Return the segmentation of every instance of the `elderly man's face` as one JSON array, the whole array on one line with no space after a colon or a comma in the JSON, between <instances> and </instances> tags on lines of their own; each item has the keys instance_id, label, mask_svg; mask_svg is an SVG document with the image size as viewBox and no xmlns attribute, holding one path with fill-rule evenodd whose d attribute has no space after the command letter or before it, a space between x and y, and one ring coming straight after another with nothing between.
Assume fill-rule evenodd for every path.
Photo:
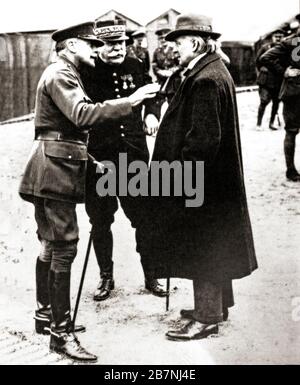
<instances>
[{"instance_id":1,"label":"elderly man's face","mask_svg":"<svg viewBox=\"0 0 300 385\"><path fill-rule=\"evenodd\" d=\"M200 45L201 44L202 44L204 48L205 43L203 39L199 37L195 38L192 36L181 36L176 39L176 44L177 48L180 58L180 64L183 66L187 66L191 60L192 60L198 55L197 44L194 40L198 40Z\"/></svg>"},{"instance_id":2,"label":"elderly man's face","mask_svg":"<svg viewBox=\"0 0 300 385\"><path fill-rule=\"evenodd\" d=\"M98 49L99 56L103 62L104 62L111 65L121 64L124 62L126 54L126 45L125 41L105 41L103 46Z\"/></svg>"}]
</instances>

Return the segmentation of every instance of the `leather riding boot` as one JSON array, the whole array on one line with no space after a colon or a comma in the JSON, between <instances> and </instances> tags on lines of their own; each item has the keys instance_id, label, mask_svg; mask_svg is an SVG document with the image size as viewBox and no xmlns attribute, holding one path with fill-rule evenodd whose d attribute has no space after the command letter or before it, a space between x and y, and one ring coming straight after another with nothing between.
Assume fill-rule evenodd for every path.
<instances>
[{"instance_id":1,"label":"leather riding boot","mask_svg":"<svg viewBox=\"0 0 300 385\"><path fill-rule=\"evenodd\" d=\"M53 278L53 283L50 292L50 299L53 319L51 327L50 350L77 361L86 362L96 362L97 358L95 355L91 354L84 349L73 332L73 328L71 320L70 309L70 272L55 272L51 271Z\"/></svg>"},{"instance_id":2,"label":"leather riding boot","mask_svg":"<svg viewBox=\"0 0 300 385\"><path fill-rule=\"evenodd\" d=\"M38 334L50 334L50 323L51 311L49 293L48 282L48 278L50 267L51 262L43 262L38 257L36 264L36 292L37 306L38 308L35 312L35 329Z\"/></svg>"},{"instance_id":3,"label":"leather riding boot","mask_svg":"<svg viewBox=\"0 0 300 385\"><path fill-rule=\"evenodd\" d=\"M50 335L50 331L52 319L52 315L49 295L54 279L54 272L50 270L50 264L42 262L39 260L37 261L36 270L37 296L38 309L35 312L35 329L37 334ZM75 332L82 333L86 331L86 327L80 324L75 326ZM45 265L49 265L48 269L46 272L47 266Z\"/></svg>"}]
</instances>

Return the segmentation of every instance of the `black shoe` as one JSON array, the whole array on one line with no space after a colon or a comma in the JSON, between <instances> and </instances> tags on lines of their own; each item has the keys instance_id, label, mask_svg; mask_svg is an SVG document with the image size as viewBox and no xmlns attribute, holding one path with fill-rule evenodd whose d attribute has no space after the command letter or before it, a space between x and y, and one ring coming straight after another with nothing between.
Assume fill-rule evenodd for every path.
<instances>
[{"instance_id":1,"label":"black shoe","mask_svg":"<svg viewBox=\"0 0 300 385\"><path fill-rule=\"evenodd\" d=\"M35 313L35 318L34 316L35 322L35 329L37 334L48 335L50 335L50 331L51 327L50 327L52 320L50 307L46 308L44 308L38 309ZM76 325L75 328L74 332L78 333L82 333L86 332L86 327L83 325Z\"/></svg>"},{"instance_id":2,"label":"black shoe","mask_svg":"<svg viewBox=\"0 0 300 385\"><path fill-rule=\"evenodd\" d=\"M286 178L291 181L296 182L300 182L300 174L296 171L298 170L292 169L291 170L287 170L286 174Z\"/></svg>"},{"instance_id":3,"label":"black shoe","mask_svg":"<svg viewBox=\"0 0 300 385\"><path fill-rule=\"evenodd\" d=\"M277 127L273 124L270 124L269 127L270 130L275 131L279 130L280 128L281 127Z\"/></svg>"},{"instance_id":4,"label":"black shoe","mask_svg":"<svg viewBox=\"0 0 300 385\"><path fill-rule=\"evenodd\" d=\"M180 311L180 315L184 318L192 320L195 320L194 315L194 310L187 310L183 309ZM228 320L229 315L229 311L228 308L223 308L223 320L224 322Z\"/></svg>"},{"instance_id":5,"label":"black shoe","mask_svg":"<svg viewBox=\"0 0 300 385\"><path fill-rule=\"evenodd\" d=\"M171 330L166 333L167 338L171 340L185 340L183 341L196 340L206 338L210 335L214 334L218 334L219 330L218 324L203 324L196 321L192 320L179 330Z\"/></svg>"},{"instance_id":6,"label":"black shoe","mask_svg":"<svg viewBox=\"0 0 300 385\"><path fill-rule=\"evenodd\" d=\"M111 278L108 279L104 278L100 281L100 282L94 294L94 295L93 299L96 301L102 301L107 299L110 295L112 290L114 290L114 280Z\"/></svg>"},{"instance_id":7,"label":"black shoe","mask_svg":"<svg viewBox=\"0 0 300 385\"><path fill-rule=\"evenodd\" d=\"M158 279L146 279L145 282L145 288L151 292L151 294L152 294L159 297L165 297L167 296L167 292L161 288L163 286L156 280Z\"/></svg>"},{"instance_id":8,"label":"black shoe","mask_svg":"<svg viewBox=\"0 0 300 385\"><path fill-rule=\"evenodd\" d=\"M76 334L66 332L62 333L56 333L54 329L51 332L50 347L50 351L58 353L73 360L81 362L97 362L97 356L93 355L83 348L78 340L75 335Z\"/></svg>"}]
</instances>

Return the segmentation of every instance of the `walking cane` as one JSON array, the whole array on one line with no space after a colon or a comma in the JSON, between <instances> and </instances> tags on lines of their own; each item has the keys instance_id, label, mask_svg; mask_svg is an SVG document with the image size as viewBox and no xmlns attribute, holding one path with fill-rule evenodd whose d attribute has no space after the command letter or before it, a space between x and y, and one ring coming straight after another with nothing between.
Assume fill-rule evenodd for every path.
<instances>
[{"instance_id":1,"label":"walking cane","mask_svg":"<svg viewBox=\"0 0 300 385\"><path fill-rule=\"evenodd\" d=\"M90 234L87 249L81 278L75 306L73 318L72 323L73 330L75 330L75 324L79 306L82 290L86 272L92 243L92 234L90 230Z\"/></svg>"},{"instance_id":2,"label":"walking cane","mask_svg":"<svg viewBox=\"0 0 300 385\"><path fill-rule=\"evenodd\" d=\"M169 310L170 294L170 278L167 278L167 282L166 283L167 288L166 292L167 290L166 303L166 309L167 313Z\"/></svg>"}]
</instances>

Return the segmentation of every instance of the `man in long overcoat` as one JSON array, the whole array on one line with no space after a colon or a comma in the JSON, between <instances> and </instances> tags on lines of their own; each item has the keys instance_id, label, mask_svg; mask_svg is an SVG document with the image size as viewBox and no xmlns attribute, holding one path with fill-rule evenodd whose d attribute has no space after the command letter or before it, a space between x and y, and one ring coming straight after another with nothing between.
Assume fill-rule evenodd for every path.
<instances>
[{"instance_id":1,"label":"man in long overcoat","mask_svg":"<svg viewBox=\"0 0 300 385\"><path fill-rule=\"evenodd\" d=\"M123 98L93 104L84 89L78 70L83 66L94 67L98 46L104 44L94 35L94 23L90 22L57 31L53 35L58 56L57 62L50 65L44 72L38 84L35 117L35 140L19 189L22 198L34 204L38 238L41 243L41 250L36 263L37 304L38 308L35 315L37 334L48 334L51 325L50 349L78 361L96 361L97 357L86 351L73 333L74 329L71 320L70 290L71 266L76 255L79 233L76 214L76 203L84 203L86 167L88 158L87 146L89 130L93 127L100 129L102 122L132 115L132 107L142 102L144 98L151 95L146 88L137 90L136 93L127 98Z\"/></svg>"},{"instance_id":2,"label":"man in long overcoat","mask_svg":"<svg viewBox=\"0 0 300 385\"><path fill-rule=\"evenodd\" d=\"M162 193L157 197L151 197L149 210L152 214L145 225L145 230L141 237L144 241L144 252L148 254L149 265L153 267L153 275L159 278L175 277L193 279L194 289L195 308L191 310L182 310L181 315L191 320L182 330L168 331L167 336L171 339L194 339L203 338L218 331L218 323L228 316L228 307L233 306L232 281L249 275L257 266L251 227L247 206L244 181L238 117L234 83L219 55L215 53L206 53L209 39L216 39L221 35L212 31L210 19L204 16L189 14L179 16L175 30L166 36L168 40L176 41L182 65L188 67L184 74L185 78L171 102L159 128L150 170L153 171L154 162L177 161L183 165L189 160L194 167L199 162L204 162L204 203L199 207L186 207L186 196L176 196L164 197Z\"/></svg>"}]
</instances>

